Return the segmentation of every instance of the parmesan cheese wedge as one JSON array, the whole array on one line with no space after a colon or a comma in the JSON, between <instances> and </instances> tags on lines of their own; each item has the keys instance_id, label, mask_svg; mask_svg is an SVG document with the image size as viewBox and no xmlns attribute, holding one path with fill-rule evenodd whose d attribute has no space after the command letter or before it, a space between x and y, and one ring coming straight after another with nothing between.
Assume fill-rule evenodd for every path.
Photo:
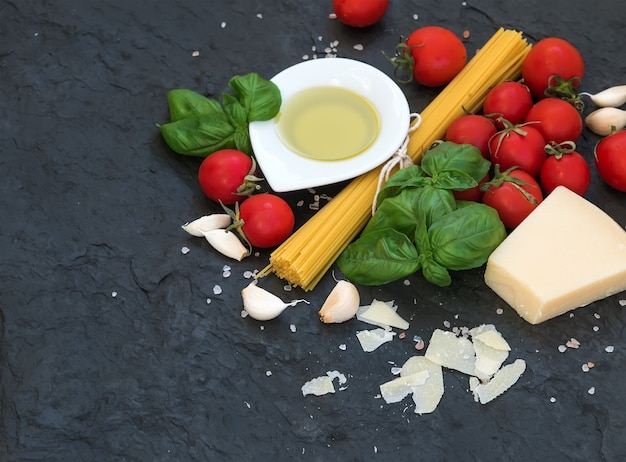
<instances>
[{"instance_id":1,"label":"parmesan cheese wedge","mask_svg":"<svg viewBox=\"0 0 626 462\"><path fill-rule=\"evenodd\" d=\"M371 305L360 307L359 308L356 316L358 320L381 327L395 327L402 330L408 329L409 323L396 313L396 311L388 304L382 301L374 300Z\"/></svg>"},{"instance_id":2,"label":"parmesan cheese wedge","mask_svg":"<svg viewBox=\"0 0 626 462\"><path fill-rule=\"evenodd\" d=\"M598 300L626 290L626 231L600 208L565 187L559 186L496 248L488 259L484 277L486 284L531 324L537 324Z\"/></svg>"}]
</instances>

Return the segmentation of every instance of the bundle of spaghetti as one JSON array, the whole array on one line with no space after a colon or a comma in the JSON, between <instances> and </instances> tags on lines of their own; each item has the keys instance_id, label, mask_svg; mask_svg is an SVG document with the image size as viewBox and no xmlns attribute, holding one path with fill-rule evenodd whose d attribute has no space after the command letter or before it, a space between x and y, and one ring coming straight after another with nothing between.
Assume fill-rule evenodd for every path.
<instances>
[{"instance_id":1,"label":"bundle of spaghetti","mask_svg":"<svg viewBox=\"0 0 626 462\"><path fill-rule=\"evenodd\" d=\"M308 291L313 289L347 246L359 234L371 217L371 207L375 197L382 166L354 179L301 227L271 253L269 264L259 273L259 277L272 273L294 285ZM519 78L523 61L531 47L518 31L500 28L476 54L461 71L421 113L421 123L417 129L410 132L407 154L418 164L423 153L437 140L443 138L447 128L454 119L468 112L477 112L482 106L485 96L491 88L501 82Z\"/></svg>"}]
</instances>

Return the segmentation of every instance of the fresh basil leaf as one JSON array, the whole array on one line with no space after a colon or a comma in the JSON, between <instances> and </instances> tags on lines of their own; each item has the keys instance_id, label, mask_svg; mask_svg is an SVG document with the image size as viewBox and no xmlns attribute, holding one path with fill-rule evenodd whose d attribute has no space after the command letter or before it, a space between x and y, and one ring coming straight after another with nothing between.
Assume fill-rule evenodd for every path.
<instances>
[{"instance_id":1,"label":"fresh basil leaf","mask_svg":"<svg viewBox=\"0 0 626 462\"><path fill-rule=\"evenodd\" d=\"M221 116L209 115L187 118L166 124L158 126L161 133L168 146L175 152L185 155L196 156L206 156L220 149L232 148L236 147L234 137L235 129L224 114Z\"/></svg>"},{"instance_id":2,"label":"fresh basil leaf","mask_svg":"<svg viewBox=\"0 0 626 462\"><path fill-rule=\"evenodd\" d=\"M435 177L442 172L446 171L463 172L471 177L478 182L488 173L491 163L483 157L478 148L468 144L458 144L450 142L443 142L428 150L425 154L422 159L421 165L424 171L430 176Z\"/></svg>"},{"instance_id":3,"label":"fresh basil leaf","mask_svg":"<svg viewBox=\"0 0 626 462\"><path fill-rule=\"evenodd\" d=\"M382 202L360 235L364 235L384 229L393 229L408 236L412 236L417 222L417 218L414 211L415 189L405 189L397 195L386 199Z\"/></svg>"},{"instance_id":4,"label":"fresh basil leaf","mask_svg":"<svg viewBox=\"0 0 626 462\"><path fill-rule=\"evenodd\" d=\"M233 95L240 103L247 113L247 122L269 120L273 118L278 114L282 101L280 90L272 81L264 79L256 73L251 73L241 76L234 76L228 83Z\"/></svg>"},{"instance_id":5,"label":"fresh basil leaf","mask_svg":"<svg viewBox=\"0 0 626 462\"><path fill-rule=\"evenodd\" d=\"M422 262L422 272L426 280L431 283L439 286L444 287L451 285L451 277L449 273L446 268L435 261L431 259L427 259Z\"/></svg>"},{"instance_id":6,"label":"fresh basil leaf","mask_svg":"<svg viewBox=\"0 0 626 462\"><path fill-rule=\"evenodd\" d=\"M252 147L250 139L249 132L246 125L245 127L240 127L236 128L233 137L236 148L237 149L249 155L253 154L252 153Z\"/></svg>"},{"instance_id":7,"label":"fresh basil leaf","mask_svg":"<svg viewBox=\"0 0 626 462\"><path fill-rule=\"evenodd\" d=\"M428 185L414 190L413 199L413 208L417 221L423 222L427 228L441 217L456 209L456 201L453 194L450 190L443 189Z\"/></svg>"},{"instance_id":8,"label":"fresh basil leaf","mask_svg":"<svg viewBox=\"0 0 626 462\"><path fill-rule=\"evenodd\" d=\"M431 182L430 178L425 176L423 171L419 165L410 165L410 166L400 169L392 175L379 192L376 199L378 207L386 198L392 197L398 194L405 188L418 187Z\"/></svg>"},{"instance_id":9,"label":"fresh basil leaf","mask_svg":"<svg viewBox=\"0 0 626 462\"><path fill-rule=\"evenodd\" d=\"M224 112L228 118L231 124L235 127L243 127L247 129L248 125L247 120L247 112L243 105L234 97L227 94L222 94L222 104Z\"/></svg>"},{"instance_id":10,"label":"fresh basil leaf","mask_svg":"<svg viewBox=\"0 0 626 462\"><path fill-rule=\"evenodd\" d=\"M420 265L417 251L409 238L405 235L392 229L383 229L360 237L346 248L337 260L338 267L347 278L353 282L366 285L382 285L412 274L418 270Z\"/></svg>"},{"instance_id":11,"label":"fresh basil leaf","mask_svg":"<svg viewBox=\"0 0 626 462\"><path fill-rule=\"evenodd\" d=\"M167 95L168 104L170 112L170 121L173 122L187 118L203 115L218 115L222 113L222 107L219 101L215 99L208 98L194 91L186 89L175 89L169 91Z\"/></svg>"},{"instance_id":12,"label":"fresh basil leaf","mask_svg":"<svg viewBox=\"0 0 626 462\"><path fill-rule=\"evenodd\" d=\"M490 255L506 236L506 230L495 209L481 203L465 204L433 223L428 230L429 239L434 260L446 268L453 270L464 270L478 267L484 264Z\"/></svg>"},{"instance_id":13,"label":"fresh basil leaf","mask_svg":"<svg viewBox=\"0 0 626 462\"><path fill-rule=\"evenodd\" d=\"M470 175L462 171L454 170L446 170L436 174L432 181L433 186L444 189L457 190L463 190L472 188L478 185L478 181L476 180Z\"/></svg>"}]
</instances>

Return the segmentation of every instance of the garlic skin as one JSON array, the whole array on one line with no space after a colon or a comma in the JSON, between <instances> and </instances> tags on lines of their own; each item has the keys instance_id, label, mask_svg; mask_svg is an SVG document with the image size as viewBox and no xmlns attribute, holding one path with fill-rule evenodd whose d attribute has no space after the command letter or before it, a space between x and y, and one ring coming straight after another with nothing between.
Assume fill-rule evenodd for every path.
<instances>
[{"instance_id":1,"label":"garlic skin","mask_svg":"<svg viewBox=\"0 0 626 462\"><path fill-rule=\"evenodd\" d=\"M604 107L591 112L585 119L585 123L588 128L597 135L606 136L611 134L615 128L615 130L620 130L626 126L626 111L612 107Z\"/></svg>"},{"instance_id":2,"label":"garlic skin","mask_svg":"<svg viewBox=\"0 0 626 462\"><path fill-rule=\"evenodd\" d=\"M319 316L322 323L342 323L352 318L356 315L360 302L360 297L356 286L348 281L340 280L332 290L319 311Z\"/></svg>"},{"instance_id":3,"label":"garlic skin","mask_svg":"<svg viewBox=\"0 0 626 462\"><path fill-rule=\"evenodd\" d=\"M203 235L212 247L227 257L240 261L250 254L249 249L245 247L238 237L231 231L222 229L214 229L203 233Z\"/></svg>"},{"instance_id":4,"label":"garlic skin","mask_svg":"<svg viewBox=\"0 0 626 462\"><path fill-rule=\"evenodd\" d=\"M279 297L262 288L258 287L257 283L253 281L241 291L244 309L249 316L259 321L265 321L273 319L277 317L287 308L301 302L310 303L305 300L294 300L288 303L283 302Z\"/></svg>"},{"instance_id":5,"label":"garlic skin","mask_svg":"<svg viewBox=\"0 0 626 462\"><path fill-rule=\"evenodd\" d=\"M197 237L204 237L204 233L216 229L223 229L228 227L233 222L228 214L213 214L203 216L197 219L182 225L182 229L189 233L191 235Z\"/></svg>"},{"instance_id":6,"label":"garlic skin","mask_svg":"<svg viewBox=\"0 0 626 462\"><path fill-rule=\"evenodd\" d=\"M594 95L586 92L581 92L580 95L585 95L589 97L593 103L600 107L618 107L626 103L626 85L620 85L608 88Z\"/></svg>"}]
</instances>

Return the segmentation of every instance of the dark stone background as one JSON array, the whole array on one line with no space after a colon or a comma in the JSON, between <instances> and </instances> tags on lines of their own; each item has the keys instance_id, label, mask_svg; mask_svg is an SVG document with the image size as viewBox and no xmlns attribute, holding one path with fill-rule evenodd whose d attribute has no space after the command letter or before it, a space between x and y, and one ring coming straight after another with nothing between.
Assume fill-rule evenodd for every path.
<instances>
[{"instance_id":1,"label":"dark stone background","mask_svg":"<svg viewBox=\"0 0 626 462\"><path fill-rule=\"evenodd\" d=\"M395 299L411 324L406 340L397 339L372 353L363 353L354 334L367 326L356 321L329 327L318 322L316 311L334 283L329 273L313 293L283 292L283 282L271 277L263 285L286 299L306 297L312 302L286 311L278 320L261 324L241 317L240 289L249 282L243 272L265 267L267 251L235 264L213 253L205 241L188 236L179 225L200 215L220 211L203 197L194 179L199 161L172 154L161 139L155 124L167 122L166 91L185 87L219 97L232 75L255 71L268 78L336 39L338 56L360 59L392 74L381 49L391 54L399 38L420 26L435 24L472 35L465 42L471 55L501 26L523 30L532 42L547 36L565 37L580 49L587 65L583 88L591 93L626 81L623 29L626 13L622 1L392 1L385 19L371 28L355 31L328 17L332 2L284 0L179 1L145 0L4 0L0 6L0 461L141 461L320 460L617 461L626 459L625 309L618 304L624 293L535 327L524 322L483 284L483 269L454 274L453 286L443 289L426 284L420 275L382 287L361 288L362 301ZM415 416L410 399L390 406L377 397L379 384L393 378L390 369L414 354L413 335L427 338L447 321L455 327L494 323L513 347L509 361L523 357L529 366L521 380L503 396L486 406L473 402L465 375L445 372L445 395L436 413ZM604 186L594 170L588 198L626 226L625 196ZM322 397L301 396L303 382L336 369L348 376L347 389ZM297 210L298 225L312 215L313 193L302 191L283 195ZM414 112L423 109L438 91L413 84L403 86ZM586 131L578 146L590 162L597 137ZM557 351L572 336L581 342L579 350ZM316 190L332 197L342 184ZM580 367L590 360L596 366L585 374ZM232 268L230 277L223 273L224 264Z\"/></svg>"}]
</instances>

